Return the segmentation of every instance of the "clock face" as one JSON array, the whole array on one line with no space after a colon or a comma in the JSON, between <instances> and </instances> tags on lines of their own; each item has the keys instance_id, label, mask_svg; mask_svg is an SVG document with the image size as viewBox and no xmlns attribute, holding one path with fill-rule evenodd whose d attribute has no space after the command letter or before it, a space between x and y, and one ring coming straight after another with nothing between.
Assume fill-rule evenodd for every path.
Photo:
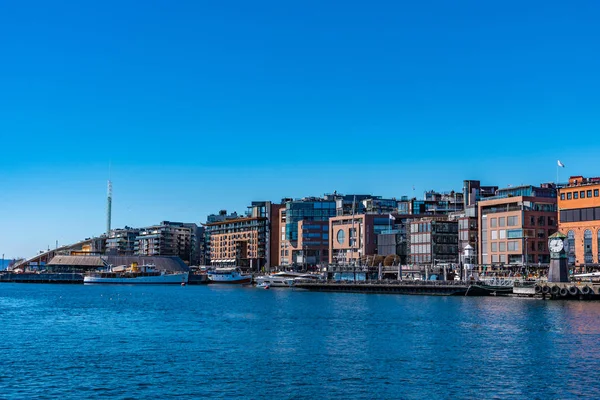
<instances>
[{"instance_id":1,"label":"clock face","mask_svg":"<svg viewBox=\"0 0 600 400\"><path fill-rule=\"evenodd\" d=\"M554 253L558 253L563 250L564 246L563 240L556 238L549 240L549 250Z\"/></svg>"}]
</instances>

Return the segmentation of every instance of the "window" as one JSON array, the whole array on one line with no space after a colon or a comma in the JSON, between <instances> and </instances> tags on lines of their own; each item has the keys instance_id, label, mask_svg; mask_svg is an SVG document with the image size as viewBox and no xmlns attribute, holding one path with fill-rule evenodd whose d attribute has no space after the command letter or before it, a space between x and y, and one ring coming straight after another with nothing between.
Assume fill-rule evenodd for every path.
<instances>
[{"instance_id":1,"label":"window","mask_svg":"<svg viewBox=\"0 0 600 400\"><path fill-rule=\"evenodd\" d=\"M600 260L600 230L598 230L597 235L597 250L598 248L597 260Z\"/></svg>"},{"instance_id":2,"label":"window","mask_svg":"<svg viewBox=\"0 0 600 400\"><path fill-rule=\"evenodd\" d=\"M495 254L491 256L492 260L492 263L498 263L499 261L499 256Z\"/></svg>"},{"instance_id":3,"label":"window","mask_svg":"<svg viewBox=\"0 0 600 400\"><path fill-rule=\"evenodd\" d=\"M506 230L500 230L499 233L499 238L502 239L506 239Z\"/></svg>"},{"instance_id":4,"label":"window","mask_svg":"<svg viewBox=\"0 0 600 400\"><path fill-rule=\"evenodd\" d=\"M492 231L491 232L491 239L493 240L497 240L498 236L498 231L494 231L496 230Z\"/></svg>"},{"instance_id":5,"label":"window","mask_svg":"<svg viewBox=\"0 0 600 400\"><path fill-rule=\"evenodd\" d=\"M495 218L491 218L490 221L490 227L496 227L497 225L497 219Z\"/></svg>"},{"instance_id":6,"label":"window","mask_svg":"<svg viewBox=\"0 0 600 400\"><path fill-rule=\"evenodd\" d=\"M591 198L592 196L592 190L587 190L586 194L587 198Z\"/></svg>"},{"instance_id":7,"label":"window","mask_svg":"<svg viewBox=\"0 0 600 400\"><path fill-rule=\"evenodd\" d=\"M505 254L501 254L500 257L500 262L502 263L506 263L506 256Z\"/></svg>"},{"instance_id":8,"label":"window","mask_svg":"<svg viewBox=\"0 0 600 400\"><path fill-rule=\"evenodd\" d=\"M516 238L520 238L523 236L523 232L522 229L515 229L511 230L508 230L507 233L507 238L512 239Z\"/></svg>"},{"instance_id":9,"label":"window","mask_svg":"<svg viewBox=\"0 0 600 400\"><path fill-rule=\"evenodd\" d=\"M553 217L548 217L548 226L554 226L555 224L555 218Z\"/></svg>"},{"instance_id":10,"label":"window","mask_svg":"<svg viewBox=\"0 0 600 400\"><path fill-rule=\"evenodd\" d=\"M545 250L545 245L546 245L544 241L540 241L538 242L537 243L537 251L540 252L544 252Z\"/></svg>"},{"instance_id":11,"label":"window","mask_svg":"<svg viewBox=\"0 0 600 400\"><path fill-rule=\"evenodd\" d=\"M496 252L497 250L497 242L492 242L491 245L491 250L492 252Z\"/></svg>"},{"instance_id":12,"label":"window","mask_svg":"<svg viewBox=\"0 0 600 400\"><path fill-rule=\"evenodd\" d=\"M530 224L531 226L535 226L535 218L534 216L530 216Z\"/></svg>"},{"instance_id":13,"label":"window","mask_svg":"<svg viewBox=\"0 0 600 400\"><path fill-rule=\"evenodd\" d=\"M585 209L581 209L581 221L590 221L594 220L594 209L592 208L583 208Z\"/></svg>"},{"instance_id":14,"label":"window","mask_svg":"<svg viewBox=\"0 0 600 400\"><path fill-rule=\"evenodd\" d=\"M537 219L537 225L540 226L544 226L545 224L545 220L547 219L543 216L539 216Z\"/></svg>"},{"instance_id":15,"label":"window","mask_svg":"<svg viewBox=\"0 0 600 400\"><path fill-rule=\"evenodd\" d=\"M594 197L599 197L599 189L595 189L594 192Z\"/></svg>"},{"instance_id":16,"label":"window","mask_svg":"<svg viewBox=\"0 0 600 400\"><path fill-rule=\"evenodd\" d=\"M592 248L592 231L588 229L584 233L584 262L587 263L592 263L593 261Z\"/></svg>"},{"instance_id":17,"label":"window","mask_svg":"<svg viewBox=\"0 0 600 400\"><path fill-rule=\"evenodd\" d=\"M578 192L573 192L573 199L578 199Z\"/></svg>"},{"instance_id":18,"label":"window","mask_svg":"<svg viewBox=\"0 0 600 400\"><path fill-rule=\"evenodd\" d=\"M343 230L339 229L337 233L337 240L340 245L343 245L344 243L345 238L345 234Z\"/></svg>"},{"instance_id":19,"label":"window","mask_svg":"<svg viewBox=\"0 0 600 400\"><path fill-rule=\"evenodd\" d=\"M518 217L516 216L509 216L507 219L508 226L516 226L517 224Z\"/></svg>"},{"instance_id":20,"label":"window","mask_svg":"<svg viewBox=\"0 0 600 400\"><path fill-rule=\"evenodd\" d=\"M583 191L580 191L580 198L585 198L585 191L581 190Z\"/></svg>"},{"instance_id":21,"label":"window","mask_svg":"<svg viewBox=\"0 0 600 400\"><path fill-rule=\"evenodd\" d=\"M509 241L507 245L508 251L518 251L518 241Z\"/></svg>"},{"instance_id":22,"label":"window","mask_svg":"<svg viewBox=\"0 0 600 400\"><path fill-rule=\"evenodd\" d=\"M505 217L501 217L498 219L499 225L499 227L505 227L506 225L506 219Z\"/></svg>"},{"instance_id":23,"label":"window","mask_svg":"<svg viewBox=\"0 0 600 400\"><path fill-rule=\"evenodd\" d=\"M505 252L506 250L506 242L499 242L499 251L501 252Z\"/></svg>"},{"instance_id":24,"label":"window","mask_svg":"<svg viewBox=\"0 0 600 400\"><path fill-rule=\"evenodd\" d=\"M570 193L567 193L567 200L571 200L572 198L572 193L568 192Z\"/></svg>"},{"instance_id":25,"label":"window","mask_svg":"<svg viewBox=\"0 0 600 400\"><path fill-rule=\"evenodd\" d=\"M568 260L569 264L574 264L575 262L575 235L573 231L569 231L567 235L568 239L567 238L568 248Z\"/></svg>"},{"instance_id":26,"label":"window","mask_svg":"<svg viewBox=\"0 0 600 400\"><path fill-rule=\"evenodd\" d=\"M561 200L565 200L565 194L563 193L561 193L560 198Z\"/></svg>"}]
</instances>

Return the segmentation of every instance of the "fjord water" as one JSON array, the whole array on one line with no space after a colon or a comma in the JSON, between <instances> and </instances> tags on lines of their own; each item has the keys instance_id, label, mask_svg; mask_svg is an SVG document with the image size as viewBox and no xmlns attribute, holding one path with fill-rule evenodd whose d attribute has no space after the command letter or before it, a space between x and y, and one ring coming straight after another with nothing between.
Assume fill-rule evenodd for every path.
<instances>
[{"instance_id":1,"label":"fjord water","mask_svg":"<svg viewBox=\"0 0 600 400\"><path fill-rule=\"evenodd\" d=\"M0 289L0 398L295 398L389 399L394 398L600 398L600 302L555 302L527 299L341 294L219 286L102 286L1 284Z\"/></svg>"}]
</instances>

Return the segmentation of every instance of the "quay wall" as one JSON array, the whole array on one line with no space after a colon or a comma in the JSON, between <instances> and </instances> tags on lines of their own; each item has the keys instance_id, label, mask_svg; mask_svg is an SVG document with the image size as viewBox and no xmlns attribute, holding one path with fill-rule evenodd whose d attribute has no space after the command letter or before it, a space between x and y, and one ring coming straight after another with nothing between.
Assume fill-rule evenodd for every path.
<instances>
[{"instance_id":1,"label":"quay wall","mask_svg":"<svg viewBox=\"0 0 600 400\"><path fill-rule=\"evenodd\" d=\"M15 273L8 272L4 273L0 273L0 282L27 283L50 283L73 284L83 284L84 275L80 273Z\"/></svg>"}]
</instances>

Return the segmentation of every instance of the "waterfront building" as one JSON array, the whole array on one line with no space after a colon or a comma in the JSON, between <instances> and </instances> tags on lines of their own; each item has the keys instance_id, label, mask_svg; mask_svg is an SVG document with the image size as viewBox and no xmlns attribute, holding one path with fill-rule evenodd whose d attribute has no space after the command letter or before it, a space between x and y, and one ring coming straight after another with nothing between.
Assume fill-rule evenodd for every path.
<instances>
[{"instance_id":1,"label":"waterfront building","mask_svg":"<svg viewBox=\"0 0 600 400\"><path fill-rule=\"evenodd\" d=\"M134 255L145 256L178 256L183 260L191 264L196 261L197 253L196 245L198 241L194 238L197 234L197 225L193 223L184 223L178 222L162 221L159 225L149 226L151 227L140 228L138 236L135 237Z\"/></svg>"},{"instance_id":2,"label":"waterfront building","mask_svg":"<svg viewBox=\"0 0 600 400\"><path fill-rule=\"evenodd\" d=\"M325 265L329 259L329 230L328 226L329 217L336 217L336 194L327 194L322 197L308 197L294 200L290 199L282 199L285 207L280 209L279 214L279 265L285 267L289 266L297 268L314 268L318 265Z\"/></svg>"},{"instance_id":3,"label":"waterfront building","mask_svg":"<svg viewBox=\"0 0 600 400\"><path fill-rule=\"evenodd\" d=\"M362 201L366 200L375 198L371 195L344 195L338 194L335 191L333 195L336 205L336 216L359 214L365 213L365 205Z\"/></svg>"},{"instance_id":4,"label":"waterfront building","mask_svg":"<svg viewBox=\"0 0 600 400\"><path fill-rule=\"evenodd\" d=\"M227 220L236 219L241 217L235 212L230 213L232 214L227 214L227 210L221 210L216 214L211 214L207 216L205 225L203 223L204 229L205 227L202 239L204 250L203 259L200 265L211 265L211 230L206 225Z\"/></svg>"},{"instance_id":5,"label":"waterfront building","mask_svg":"<svg viewBox=\"0 0 600 400\"><path fill-rule=\"evenodd\" d=\"M372 196L362 200L361 203L363 207L364 213L369 214L396 214L398 210L398 201L394 198L389 199L385 199L380 196Z\"/></svg>"},{"instance_id":6,"label":"waterfront building","mask_svg":"<svg viewBox=\"0 0 600 400\"><path fill-rule=\"evenodd\" d=\"M135 228L125 227L126 228L111 229L111 230L106 241L106 254L127 256L128 255L135 255L135 250L136 238L139 234L140 230Z\"/></svg>"},{"instance_id":7,"label":"waterfront building","mask_svg":"<svg viewBox=\"0 0 600 400\"><path fill-rule=\"evenodd\" d=\"M409 246L410 250L409 263L415 265L425 265L441 263L458 263L458 222L449 220L444 216L431 216L410 222Z\"/></svg>"},{"instance_id":8,"label":"waterfront building","mask_svg":"<svg viewBox=\"0 0 600 400\"><path fill-rule=\"evenodd\" d=\"M215 222L208 223L205 225L210 237L210 259L211 265L220 266L224 265L237 266L243 269L257 271L263 268L270 268L273 262L271 258L273 246L272 244L274 235L271 223L272 217L279 214L280 204L274 204L269 201L252 202L246 215L238 218L217 218Z\"/></svg>"},{"instance_id":9,"label":"waterfront building","mask_svg":"<svg viewBox=\"0 0 600 400\"><path fill-rule=\"evenodd\" d=\"M453 212L463 210L464 206L463 197L462 193L453 191L445 193L441 193L433 191L428 191L425 194L423 199L409 198L403 195L397 203L397 211L399 214L422 215L444 215Z\"/></svg>"},{"instance_id":10,"label":"waterfront building","mask_svg":"<svg viewBox=\"0 0 600 400\"><path fill-rule=\"evenodd\" d=\"M557 209L556 188L551 184L544 184L539 187L529 186L512 187L498 190L495 196L479 201L478 208L479 241L478 246L478 264L490 264L519 265L535 263L544 264L549 263L549 252L547 248L547 238L557 231Z\"/></svg>"},{"instance_id":11,"label":"waterfront building","mask_svg":"<svg viewBox=\"0 0 600 400\"><path fill-rule=\"evenodd\" d=\"M378 245L377 240L379 235L385 232L391 232L395 227L395 219L399 215L383 214L361 214L359 215L350 215L333 217L329 219L329 263L340 264L350 264L358 261L367 256L374 255L382 255L378 250Z\"/></svg>"},{"instance_id":12,"label":"waterfront building","mask_svg":"<svg viewBox=\"0 0 600 400\"><path fill-rule=\"evenodd\" d=\"M483 199L495 196L499 186L482 186L479 180L463 180L463 201L465 209L470 206L476 207L478 202Z\"/></svg>"},{"instance_id":13,"label":"waterfront building","mask_svg":"<svg viewBox=\"0 0 600 400\"><path fill-rule=\"evenodd\" d=\"M600 178L586 178L582 176L572 176L566 186L558 189L559 231L567 235L569 253L568 254L569 264L579 266L588 266L600 264Z\"/></svg>"},{"instance_id":14,"label":"waterfront building","mask_svg":"<svg viewBox=\"0 0 600 400\"><path fill-rule=\"evenodd\" d=\"M385 230L377 235L377 254L382 256L395 255L399 256L400 264L407 264L409 261L410 250L409 245L409 241L410 223L421 218L417 215L407 215L393 214L392 226L392 230Z\"/></svg>"}]
</instances>

